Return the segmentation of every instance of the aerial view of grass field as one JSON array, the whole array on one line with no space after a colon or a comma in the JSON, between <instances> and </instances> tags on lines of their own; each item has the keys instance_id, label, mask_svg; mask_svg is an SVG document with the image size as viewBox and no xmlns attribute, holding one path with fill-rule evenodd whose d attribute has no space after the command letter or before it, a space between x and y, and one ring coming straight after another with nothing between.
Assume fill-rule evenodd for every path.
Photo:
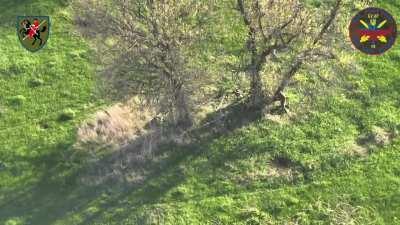
<instances>
[{"instance_id":1,"label":"aerial view of grass field","mask_svg":"<svg viewBox=\"0 0 400 225\"><path fill-rule=\"evenodd\" d=\"M11 225L295 225L400 225L400 47L396 39L400 13L400 0L219 0L0 0L0 224Z\"/></svg>"}]
</instances>

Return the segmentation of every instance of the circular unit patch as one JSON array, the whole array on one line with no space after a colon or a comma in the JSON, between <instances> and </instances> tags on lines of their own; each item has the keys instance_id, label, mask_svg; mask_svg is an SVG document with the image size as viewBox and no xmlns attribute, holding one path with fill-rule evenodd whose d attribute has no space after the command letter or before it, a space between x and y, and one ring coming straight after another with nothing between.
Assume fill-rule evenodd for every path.
<instances>
[{"instance_id":1,"label":"circular unit patch","mask_svg":"<svg viewBox=\"0 0 400 225\"><path fill-rule=\"evenodd\" d=\"M397 34L396 22L391 14L384 10L379 8L367 8L361 11L352 19L349 29L350 38L354 46L359 50L364 53L371 55L375 55L382 54L391 48L395 42Z\"/></svg>"}]
</instances>

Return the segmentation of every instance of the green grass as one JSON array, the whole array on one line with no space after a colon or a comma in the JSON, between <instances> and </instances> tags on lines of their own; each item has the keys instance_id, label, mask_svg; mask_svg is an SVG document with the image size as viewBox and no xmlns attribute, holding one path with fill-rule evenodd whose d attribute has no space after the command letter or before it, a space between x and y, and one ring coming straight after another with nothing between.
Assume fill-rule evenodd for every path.
<instances>
[{"instance_id":1,"label":"green grass","mask_svg":"<svg viewBox=\"0 0 400 225\"><path fill-rule=\"evenodd\" d=\"M52 162L45 159L50 155L63 153L74 140L74 131L76 123L81 119L99 103L93 96L95 82L89 58L91 54L86 43L74 33L71 24L71 15L66 6L66 1L10 1L0 0L1 20L0 31L2 35L0 42L0 107L2 111L0 118L0 161L3 168L0 172L0 200L2 207L1 214L10 212L6 203L11 195L15 194L41 179L47 173L46 169ZM52 20L51 37L45 48L34 54L27 51L21 46L17 38L15 24L17 15L50 15ZM75 120L63 122L57 120L66 108L77 112ZM0 223L3 224L6 218L0 215Z\"/></svg>"},{"instance_id":2,"label":"green grass","mask_svg":"<svg viewBox=\"0 0 400 225\"><path fill-rule=\"evenodd\" d=\"M84 157L74 157L77 153L71 146L74 141L75 126L102 102L93 96L95 83L88 45L72 31L71 27L71 15L65 1L4 1L0 5L2 24L0 30L4 38L0 39L0 106L0 161L6 167L0 166L0 224L66 225L107 224L123 224L218 225L296 224L370 224L400 225L400 140L396 139L386 146L380 146L366 141L363 145L370 153L364 157L348 154L351 145L361 140L367 140L377 126L395 134L400 131L400 70L399 66L400 46L396 46L384 56L370 57L355 52L356 58L362 66L361 71L349 77L352 86L351 90L337 90L326 96L319 97L313 104L313 111L298 117L289 123L279 123L264 119L258 120L227 135L200 141L184 147L171 145L165 146L157 157L160 160L146 166L150 173L140 185L123 189L112 186L83 186L78 180L87 162ZM51 14L53 26L50 42L42 51L32 54L20 47L13 26L14 12L25 13ZM292 169L292 176L268 176L268 170L277 158L287 162L287 167ZM400 18L400 6L395 0L378 3ZM40 11L31 13L31 5Z\"/></svg>"}]
</instances>

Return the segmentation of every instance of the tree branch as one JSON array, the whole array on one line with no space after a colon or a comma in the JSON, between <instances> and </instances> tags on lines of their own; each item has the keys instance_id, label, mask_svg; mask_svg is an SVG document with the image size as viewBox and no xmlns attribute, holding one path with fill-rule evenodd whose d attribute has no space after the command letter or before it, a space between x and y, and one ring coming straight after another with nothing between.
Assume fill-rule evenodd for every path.
<instances>
[{"instance_id":1,"label":"tree branch","mask_svg":"<svg viewBox=\"0 0 400 225\"><path fill-rule=\"evenodd\" d=\"M283 78L280 84L274 94L272 100L273 101L281 100L280 97L285 88L288 86L291 80L300 69L303 64L308 58L309 55L313 55L314 49L317 43L322 40L324 35L332 24L337 15L341 5L342 1L343 0L337 0L335 5L332 9L329 16L327 21L326 21L318 34L314 40L311 47L308 49L302 52L296 57L294 61L291 65L289 69L283 77Z\"/></svg>"},{"instance_id":2,"label":"tree branch","mask_svg":"<svg viewBox=\"0 0 400 225\"><path fill-rule=\"evenodd\" d=\"M342 0L337 0L335 5L331 11L327 21L326 21L324 25L320 31L318 35L314 40L313 45L316 45L323 37L323 36L327 31L332 24L337 15L339 10L342 3Z\"/></svg>"}]
</instances>

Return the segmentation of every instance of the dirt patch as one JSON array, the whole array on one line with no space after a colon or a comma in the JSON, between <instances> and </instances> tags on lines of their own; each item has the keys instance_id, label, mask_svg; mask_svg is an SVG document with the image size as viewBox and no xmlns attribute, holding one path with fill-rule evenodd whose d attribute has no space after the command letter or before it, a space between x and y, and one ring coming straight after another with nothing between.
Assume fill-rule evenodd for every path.
<instances>
[{"instance_id":1,"label":"dirt patch","mask_svg":"<svg viewBox=\"0 0 400 225\"><path fill-rule=\"evenodd\" d=\"M294 120L294 119L299 116L295 113L290 111L287 111L283 112L279 111L280 107L279 105L275 105L275 102L274 104L264 107L261 112L264 118L265 119L282 125L286 124L290 124L290 122Z\"/></svg>"},{"instance_id":2,"label":"dirt patch","mask_svg":"<svg viewBox=\"0 0 400 225\"><path fill-rule=\"evenodd\" d=\"M363 146L373 147L375 146L382 147L390 144L395 137L396 139L397 133L398 132L394 131L393 132L381 127L375 126L373 126L370 131L366 134L365 135L361 135L358 139L358 143Z\"/></svg>"},{"instance_id":3,"label":"dirt patch","mask_svg":"<svg viewBox=\"0 0 400 225\"><path fill-rule=\"evenodd\" d=\"M272 160L271 161L268 166L268 173L267 173L269 177L285 177L292 180L297 172L295 168L294 164L289 158L280 156L277 157L276 157Z\"/></svg>"},{"instance_id":4,"label":"dirt patch","mask_svg":"<svg viewBox=\"0 0 400 225\"><path fill-rule=\"evenodd\" d=\"M286 124L287 122L287 120L283 117L285 116L279 115L266 114L265 117L265 119L276 123L279 124Z\"/></svg>"},{"instance_id":5,"label":"dirt patch","mask_svg":"<svg viewBox=\"0 0 400 225\"><path fill-rule=\"evenodd\" d=\"M231 173L235 181L242 185L248 185L254 182L265 181L277 178L282 179L288 181L293 181L300 173L298 169L295 165L290 159L283 157L276 157L271 160L265 158L251 157L251 158L239 161L238 161L236 165L229 163L225 163L226 169L230 173ZM244 171L238 168L242 168L247 167Z\"/></svg>"}]
</instances>

